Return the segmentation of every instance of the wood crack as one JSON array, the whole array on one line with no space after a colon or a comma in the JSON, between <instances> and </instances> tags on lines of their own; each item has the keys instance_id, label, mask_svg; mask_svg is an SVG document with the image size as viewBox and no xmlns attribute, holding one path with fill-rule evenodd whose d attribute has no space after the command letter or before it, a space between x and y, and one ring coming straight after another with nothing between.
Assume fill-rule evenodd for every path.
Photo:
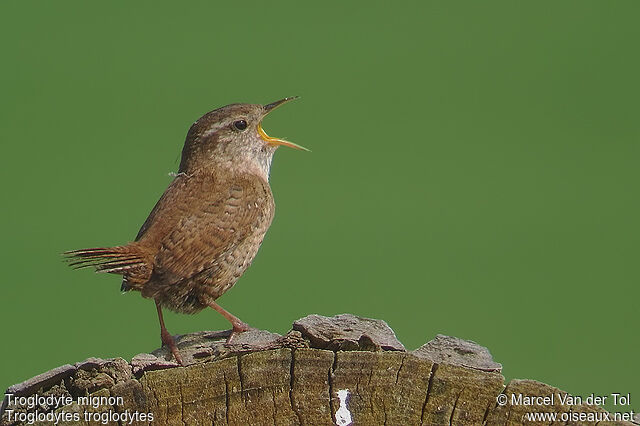
<instances>
[{"instance_id":1,"label":"wood crack","mask_svg":"<svg viewBox=\"0 0 640 426\"><path fill-rule=\"evenodd\" d=\"M405 354L403 354L401 361L400 366L397 371L396 375L395 384L397 385L399 380L400 374L401 371L404 365L407 355Z\"/></svg>"},{"instance_id":2,"label":"wood crack","mask_svg":"<svg viewBox=\"0 0 640 426\"><path fill-rule=\"evenodd\" d=\"M483 416L482 425L486 425L487 423L487 418L491 409L495 404L490 402L491 403L488 403Z\"/></svg>"},{"instance_id":3,"label":"wood crack","mask_svg":"<svg viewBox=\"0 0 640 426\"><path fill-rule=\"evenodd\" d=\"M332 424L336 424L336 419L335 414L337 409L334 405L334 399L333 378L333 374L335 371L337 363L337 353L333 351L333 362L331 367L329 368L328 373L329 397L329 404L331 420Z\"/></svg>"},{"instance_id":4,"label":"wood crack","mask_svg":"<svg viewBox=\"0 0 640 426\"><path fill-rule=\"evenodd\" d=\"M422 407L421 422L422 424L424 421L426 407L428 403L432 386L434 376L437 370L439 365L437 363L433 363L430 373L429 378L426 395L425 394L425 399Z\"/></svg>"},{"instance_id":5,"label":"wood crack","mask_svg":"<svg viewBox=\"0 0 640 426\"><path fill-rule=\"evenodd\" d=\"M119 412L117 404L113 404L112 407L114 411L114 412L119 413ZM117 420L118 426L123 426L122 421L122 420Z\"/></svg>"},{"instance_id":6,"label":"wood crack","mask_svg":"<svg viewBox=\"0 0 640 426\"><path fill-rule=\"evenodd\" d=\"M272 399L273 407L272 417L274 426L278 425L277 424L277 409L276 394L275 389L272 389L271 394Z\"/></svg>"},{"instance_id":7,"label":"wood crack","mask_svg":"<svg viewBox=\"0 0 640 426\"><path fill-rule=\"evenodd\" d=\"M497 395L496 394L495 402L493 402L489 401L489 402L483 416L483 419L482 424L485 425L487 424L487 420L490 413L490 412L498 406L497 400L499 395L504 394L505 390L506 390L506 386L505 385L501 392Z\"/></svg>"},{"instance_id":8,"label":"wood crack","mask_svg":"<svg viewBox=\"0 0 640 426\"><path fill-rule=\"evenodd\" d=\"M294 377L295 365L295 349L291 349L290 377L289 398L292 410L298 419L300 425L303 425L302 418L301 413L300 413L296 404L294 392L294 383L295 375Z\"/></svg>"},{"instance_id":9,"label":"wood crack","mask_svg":"<svg viewBox=\"0 0 640 426\"><path fill-rule=\"evenodd\" d=\"M230 426L230 390L229 381L227 377L226 372L223 371L223 379L225 383L225 414L226 424Z\"/></svg>"},{"instance_id":10,"label":"wood crack","mask_svg":"<svg viewBox=\"0 0 640 426\"><path fill-rule=\"evenodd\" d=\"M240 386L240 395L243 402L245 402L244 389L244 384L243 380L241 362L242 357L243 356L239 355L237 357L237 361L236 366L237 364L237 370L239 378Z\"/></svg>"},{"instance_id":11,"label":"wood crack","mask_svg":"<svg viewBox=\"0 0 640 426\"><path fill-rule=\"evenodd\" d=\"M180 396L181 404L180 409L181 407L181 420L182 424L186 426L187 424L184 417L184 409L185 403L183 389L183 384L181 383L179 383Z\"/></svg>"},{"instance_id":12,"label":"wood crack","mask_svg":"<svg viewBox=\"0 0 640 426\"><path fill-rule=\"evenodd\" d=\"M452 426L453 424L453 420L456 408L459 400L464 390L464 386L457 396L454 402L454 403L450 417L449 421L449 425Z\"/></svg>"}]
</instances>

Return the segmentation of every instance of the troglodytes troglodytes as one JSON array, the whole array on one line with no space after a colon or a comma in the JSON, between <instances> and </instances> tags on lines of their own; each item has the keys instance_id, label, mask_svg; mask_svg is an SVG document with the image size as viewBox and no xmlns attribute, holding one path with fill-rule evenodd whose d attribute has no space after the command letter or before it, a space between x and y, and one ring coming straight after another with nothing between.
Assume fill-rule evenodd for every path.
<instances>
[{"instance_id":1,"label":"troglodytes troglodytes","mask_svg":"<svg viewBox=\"0 0 640 426\"><path fill-rule=\"evenodd\" d=\"M143 224L134 242L122 246L76 250L65 253L76 268L94 266L96 271L123 275L122 291L138 290L146 298L154 299L160 323L162 342L169 347L177 362L183 363L172 336L165 327L162 314L162 307L178 312L192 314L211 306L233 324L231 334L248 330L248 325L218 305L215 300L233 286L253 260L273 219L274 203L268 180L273 154L279 145L302 149L306 149L291 142L269 136L262 130L261 120L273 109L295 98L289 97L267 105L232 104L207 113L193 124L187 134L178 173Z\"/></svg>"}]
</instances>

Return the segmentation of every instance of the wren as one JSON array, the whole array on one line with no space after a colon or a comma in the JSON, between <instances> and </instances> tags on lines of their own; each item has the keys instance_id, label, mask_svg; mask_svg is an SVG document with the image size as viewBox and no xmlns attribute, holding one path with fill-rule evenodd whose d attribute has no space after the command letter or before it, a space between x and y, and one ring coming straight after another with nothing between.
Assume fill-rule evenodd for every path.
<instances>
[{"instance_id":1,"label":"wren","mask_svg":"<svg viewBox=\"0 0 640 426\"><path fill-rule=\"evenodd\" d=\"M178 172L145 221L133 242L120 246L82 249L65 252L71 266L77 268L94 267L97 272L119 274L123 276L121 290L126 291L139 291L143 297L155 300L160 325L162 343L168 346L178 363L183 363L173 338L164 325L162 307L181 313L194 314L208 307L215 309L231 323L232 329L228 341L237 333L248 330L249 326L217 304L216 300L234 285L252 262L273 219L275 204L269 182L269 174L273 156L279 145L306 150L295 143L268 136L261 127L261 120L275 108L298 97L289 97L266 105L250 104L232 104L209 112L196 121L188 131Z\"/></svg>"}]
</instances>

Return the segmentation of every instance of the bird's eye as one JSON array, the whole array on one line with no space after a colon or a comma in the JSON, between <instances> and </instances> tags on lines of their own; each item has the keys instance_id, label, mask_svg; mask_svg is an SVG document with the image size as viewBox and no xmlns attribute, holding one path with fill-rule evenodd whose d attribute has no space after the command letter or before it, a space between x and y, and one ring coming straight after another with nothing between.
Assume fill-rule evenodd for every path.
<instances>
[{"instance_id":1,"label":"bird's eye","mask_svg":"<svg viewBox=\"0 0 640 426\"><path fill-rule=\"evenodd\" d=\"M242 131L246 129L247 127L247 122L244 120L238 120L233 123L233 127L237 130Z\"/></svg>"}]
</instances>

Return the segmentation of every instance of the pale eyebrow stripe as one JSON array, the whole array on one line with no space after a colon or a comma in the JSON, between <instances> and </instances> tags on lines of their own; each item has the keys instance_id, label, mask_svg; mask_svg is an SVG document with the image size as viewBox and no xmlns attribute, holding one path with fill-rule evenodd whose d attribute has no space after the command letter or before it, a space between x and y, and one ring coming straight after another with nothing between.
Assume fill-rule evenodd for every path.
<instances>
[{"instance_id":1,"label":"pale eyebrow stripe","mask_svg":"<svg viewBox=\"0 0 640 426\"><path fill-rule=\"evenodd\" d=\"M225 122L220 125L210 128L201 134L201 137L206 137L215 132L225 127L230 125L230 123L226 122Z\"/></svg>"}]
</instances>

